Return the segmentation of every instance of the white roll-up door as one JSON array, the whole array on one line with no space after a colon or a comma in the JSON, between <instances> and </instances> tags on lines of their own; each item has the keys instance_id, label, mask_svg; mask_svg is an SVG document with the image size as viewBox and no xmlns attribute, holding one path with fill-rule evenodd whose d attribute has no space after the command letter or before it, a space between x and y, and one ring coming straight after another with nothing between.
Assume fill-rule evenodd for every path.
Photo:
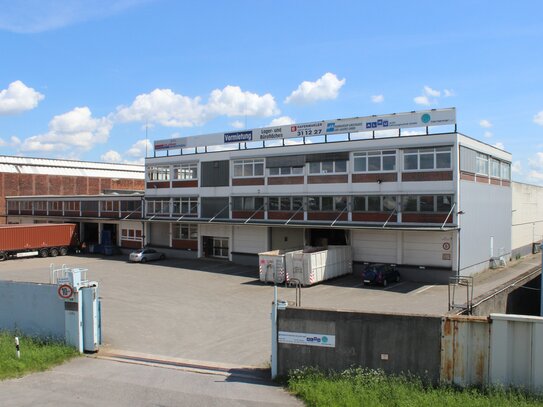
<instances>
[{"instance_id":1,"label":"white roll-up door","mask_svg":"<svg viewBox=\"0 0 543 407\"><path fill-rule=\"evenodd\" d=\"M170 223L150 223L150 234L149 241L151 245L163 246L170 247Z\"/></svg>"},{"instance_id":2,"label":"white roll-up door","mask_svg":"<svg viewBox=\"0 0 543 407\"><path fill-rule=\"evenodd\" d=\"M260 253L268 250L268 227L246 226L234 226L234 232L233 251L244 253Z\"/></svg>"},{"instance_id":3,"label":"white roll-up door","mask_svg":"<svg viewBox=\"0 0 543 407\"><path fill-rule=\"evenodd\" d=\"M353 250L353 260L358 261L381 263L397 263L397 231L353 230L351 237L351 243Z\"/></svg>"},{"instance_id":4,"label":"white roll-up door","mask_svg":"<svg viewBox=\"0 0 543 407\"><path fill-rule=\"evenodd\" d=\"M409 265L422 266L452 267L452 259L453 241L451 232L427 232L423 231L411 232L406 232L403 232L403 264Z\"/></svg>"}]
</instances>

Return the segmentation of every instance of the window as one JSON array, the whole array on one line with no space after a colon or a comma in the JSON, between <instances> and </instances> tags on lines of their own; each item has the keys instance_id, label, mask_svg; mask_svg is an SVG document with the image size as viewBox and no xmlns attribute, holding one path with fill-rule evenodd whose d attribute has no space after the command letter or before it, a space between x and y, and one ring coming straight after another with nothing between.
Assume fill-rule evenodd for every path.
<instances>
[{"instance_id":1,"label":"window","mask_svg":"<svg viewBox=\"0 0 543 407\"><path fill-rule=\"evenodd\" d=\"M320 174L343 173L347 173L347 160L332 160L334 161L310 162L309 165L309 174Z\"/></svg>"},{"instance_id":2,"label":"window","mask_svg":"<svg viewBox=\"0 0 543 407\"><path fill-rule=\"evenodd\" d=\"M170 170L169 166L151 166L147 168L147 172L148 180L151 181L168 181L170 178Z\"/></svg>"},{"instance_id":3,"label":"window","mask_svg":"<svg viewBox=\"0 0 543 407\"><path fill-rule=\"evenodd\" d=\"M128 228L124 229L124 227L121 231L121 240L138 241L142 241L142 234L141 230L132 228Z\"/></svg>"},{"instance_id":4,"label":"window","mask_svg":"<svg viewBox=\"0 0 543 407\"><path fill-rule=\"evenodd\" d=\"M301 209L303 205L303 197L268 197L268 211L297 211Z\"/></svg>"},{"instance_id":5,"label":"window","mask_svg":"<svg viewBox=\"0 0 543 407\"><path fill-rule=\"evenodd\" d=\"M198 240L198 228L196 224L173 224L172 239L183 240Z\"/></svg>"},{"instance_id":6,"label":"window","mask_svg":"<svg viewBox=\"0 0 543 407\"><path fill-rule=\"evenodd\" d=\"M179 198L173 198L173 214L188 214L197 215L198 211L198 197L183 197Z\"/></svg>"},{"instance_id":7,"label":"window","mask_svg":"<svg viewBox=\"0 0 543 407\"><path fill-rule=\"evenodd\" d=\"M308 211L337 211L342 212L347 206L347 196L323 196L319 197L317 196L307 197L308 201Z\"/></svg>"},{"instance_id":8,"label":"window","mask_svg":"<svg viewBox=\"0 0 543 407\"><path fill-rule=\"evenodd\" d=\"M7 202L8 210L18 210L19 208L19 201L15 201L9 200Z\"/></svg>"},{"instance_id":9,"label":"window","mask_svg":"<svg viewBox=\"0 0 543 407\"><path fill-rule=\"evenodd\" d=\"M240 160L234 161L234 177L258 177L264 175L264 159L258 159L256 160Z\"/></svg>"},{"instance_id":10,"label":"window","mask_svg":"<svg viewBox=\"0 0 543 407\"><path fill-rule=\"evenodd\" d=\"M404 171L426 170L443 169L451 169L451 147L438 147L436 148L409 149L404 150L403 154L404 160Z\"/></svg>"},{"instance_id":11,"label":"window","mask_svg":"<svg viewBox=\"0 0 543 407\"><path fill-rule=\"evenodd\" d=\"M487 155L481 153L477 153L476 162L476 170L477 174L488 175L489 175L489 160Z\"/></svg>"},{"instance_id":12,"label":"window","mask_svg":"<svg viewBox=\"0 0 543 407\"><path fill-rule=\"evenodd\" d=\"M396 150L386 150L384 151L377 151L358 153L354 153L354 172L379 172L396 171Z\"/></svg>"},{"instance_id":13,"label":"window","mask_svg":"<svg viewBox=\"0 0 543 407\"><path fill-rule=\"evenodd\" d=\"M131 212L140 211L141 207L141 201L121 201L121 211Z\"/></svg>"},{"instance_id":14,"label":"window","mask_svg":"<svg viewBox=\"0 0 543 407\"><path fill-rule=\"evenodd\" d=\"M501 162L501 178L504 180L509 180L510 178L510 163Z\"/></svg>"},{"instance_id":15,"label":"window","mask_svg":"<svg viewBox=\"0 0 543 407\"><path fill-rule=\"evenodd\" d=\"M264 197L232 197L232 209L240 211L251 211L264 210L263 206L264 204Z\"/></svg>"},{"instance_id":16,"label":"window","mask_svg":"<svg viewBox=\"0 0 543 407\"><path fill-rule=\"evenodd\" d=\"M163 199L159 200L151 200L147 201L147 212L150 214L165 214L169 215L169 211L170 203L169 199Z\"/></svg>"},{"instance_id":17,"label":"window","mask_svg":"<svg viewBox=\"0 0 543 407\"><path fill-rule=\"evenodd\" d=\"M45 201L35 201L34 203L33 201L34 210L37 211L46 211L47 206L47 202Z\"/></svg>"},{"instance_id":18,"label":"window","mask_svg":"<svg viewBox=\"0 0 543 407\"><path fill-rule=\"evenodd\" d=\"M396 196L354 196L353 199L353 212L389 212L393 211L396 207Z\"/></svg>"},{"instance_id":19,"label":"window","mask_svg":"<svg viewBox=\"0 0 543 407\"><path fill-rule=\"evenodd\" d=\"M101 210L104 211L117 211L118 206L117 202L113 201L102 201L101 204Z\"/></svg>"},{"instance_id":20,"label":"window","mask_svg":"<svg viewBox=\"0 0 543 407\"><path fill-rule=\"evenodd\" d=\"M498 160L491 158L490 161L490 175L495 178L500 178L500 163Z\"/></svg>"},{"instance_id":21,"label":"window","mask_svg":"<svg viewBox=\"0 0 543 407\"><path fill-rule=\"evenodd\" d=\"M299 175L303 175L303 167L297 166L299 167L281 167L269 168L269 174L270 176Z\"/></svg>"},{"instance_id":22,"label":"window","mask_svg":"<svg viewBox=\"0 0 543 407\"><path fill-rule=\"evenodd\" d=\"M62 211L62 202L60 201L50 201L49 203L49 207L51 211Z\"/></svg>"},{"instance_id":23,"label":"window","mask_svg":"<svg viewBox=\"0 0 543 407\"><path fill-rule=\"evenodd\" d=\"M78 211L80 210L80 206L78 201L68 201L64 202L64 207L65 211Z\"/></svg>"},{"instance_id":24,"label":"window","mask_svg":"<svg viewBox=\"0 0 543 407\"><path fill-rule=\"evenodd\" d=\"M21 210L30 211L32 210L32 202L30 201L20 201L20 208Z\"/></svg>"},{"instance_id":25,"label":"window","mask_svg":"<svg viewBox=\"0 0 543 407\"><path fill-rule=\"evenodd\" d=\"M198 178L198 163L191 163L189 164L174 165L173 167L172 180L194 180Z\"/></svg>"},{"instance_id":26,"label":"window","mask_svg":"<svg viewBox=\"0 0 543 407\"><path fill-rule=\"evenodd\" d=\"M449 213L452 207L452 196L448 195L413 195L409 196L403 196L402 203L403 212L426 212Z\"/></svg>"},{"instance_id":27,"label":"window","mask_svg":"<svg viewBox=\"0 0 543 407\"><path fill-rule=\"evenodd\" d=\"M214 257L218 257L227 258L228 256L228 239L226 238L219 238L213 237L213 255Z\"/></svg>"}]
</instances>

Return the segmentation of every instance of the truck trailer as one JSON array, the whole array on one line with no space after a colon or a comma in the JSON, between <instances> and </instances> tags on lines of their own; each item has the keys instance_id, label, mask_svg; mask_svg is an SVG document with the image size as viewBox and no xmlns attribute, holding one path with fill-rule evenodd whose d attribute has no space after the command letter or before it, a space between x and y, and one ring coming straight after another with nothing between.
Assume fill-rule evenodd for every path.
<instances>
[{"instance_id":1,"label":"truck trailer","mask_svg":"<svg viewBox=\"0 0 543 407\"><path fill-rule=\"evenodd\" d=\"M10 258L35 256L45 257L49 256L54 257L67 254L69 250L77 247L79 243L77 237L75 224L34 224L0 225L0 262Z\"/></svg>"}]
</instances>

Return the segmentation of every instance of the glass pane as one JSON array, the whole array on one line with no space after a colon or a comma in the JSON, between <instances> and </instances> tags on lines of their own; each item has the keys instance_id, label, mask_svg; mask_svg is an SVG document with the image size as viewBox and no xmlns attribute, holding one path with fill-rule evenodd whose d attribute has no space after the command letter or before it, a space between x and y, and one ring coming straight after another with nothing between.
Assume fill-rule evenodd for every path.
<instances>
[{"instance_id":1,"label":"glass pane","mask_svg":"<svg viewBox=\"0 0 543 407\"><path fill-rule=\"evenodd\" d=\"M403 211L408 212L417 212L417 197L415 196L404 196L403 199Z\"/></svg>"},{"instance_id":2,"label":"glass pane","mask_svg":"<svg viewBox=\"0 0 543 407\"><path fill-rule=\"evenodd\" d=\"M279 168L269 168L269 175L279 175Z\"/></svg>"},{"instance_id":3,"label":"glass pane","mask_svg":"<svg viewBox=\"0 0 543 407\"><path fill-rule=\"evenodd\" d=\"M319 198L317 197L308 197L308 206L309 210L314 211L318 211L319 209Z\"/></svg>"},{"instance_id":4,"label":"glass pane","mask_svg":"<svg viewBox=\"0 0 543 407\"><path fill-rule=\"evenodd\" d=\"M432 153L428 153L420 154L420 169L434 169L434 156L433 151Z\"/></svg>"},{"instance_id":5,"label":"glass pane","mask_svg":"<svg viewBox=\"0 0 543 407\"><path fill-rule=\"evenodd\" d=\"M285 211L290 211L290 198L288 197L283 197L281 198L280 199L280 210Z\"/></svg>"},{"instance_id":6,"label":"glass pane","mask_svg":"<svg viewBox=\"0 0 543 407\"><path fill-rule=\"evenodd\" d=\"M262 176L264 173L264 167L263 163L256 163L254 166L254 175L257 176Z\"/></svg>"},{"instance_id":7,"label":"glass pane","mask_svg":"<svg viewBox=\"0 0 543 407\"><path fill-rule=\"evenodd\" d=\"M332 211L333 209L333 198L331 197L322 197L322 203L321 210L324 211Z\"/></svg>"},{"instance_id":8,"label":"glass pane","mask_svg":"<svg viewBox=\"0 0 543 407\"><path fill-rule=\"evenodd\" d=\"M296 175L303 174L303 167L292 167L291 169L291 173L294 174L298 174Z\"/></svg>"},{"instance_id":9,"label":"glass pane","mask_svg":"<svg viewBox=\"0 0 543 407\"><path fill-rule=\"evenodd\" d=\"M186 226L182 226L181 229L181 239L187 240L189 236L188 229L188 227Z\"/></svg>"},{"instance_id":10,"label":"glass pane","mask_svg":"<svg viewBox=\"0 0 543 407\"><path fill-rule=\"evenodd\" d=\"M241 164L235 164L234 167L234 176L237 177L241 177L243 174L243 165Z\"/></svg>"},{"instance_id":11,"label":"glass pane","mask_svg":"<svg viewBox=\"0 0 543 407\"><path fill-rule=\"evenodd\" d=\"M354 197L353 206L353 210L356 211L366 211L366 198L364 197Z\"/></svg>"},{"instance_id":12,"label":"glass pane","mask_svg":"<svg viewBox=\"0 0 543 407\"><path fill-rule=\"evenodd\" d=\"M347 197L345 196L337 196L339 197L334 197L335 210L338 211L342 211L346 208L347 204Z\"/></svg>"},{"instance_id":13,"label":"glass pane","mask_svg":"<svg viewBox=\"0 0 543 407\"><path fill-rule=\"evenodd\" d=\"M354 160L354 171L357 172L365 172L366 170L366 158L365 156L363 157L355 157Z\"/></svg>"},{"instance_id":14,"label":"glass pane","mask_svg":"<svg viewBox=\"0 0 543 407\"><path fill-rule=\"evenodd\" d=\"M368 157L368 171L381 171L381 157L379 156L372 156Z\"/></svg>"},{"instance_id":15,"label":"glass pane","mask_svg":"<svg viewBox=\"0 0 543 407\"><path fill-rule=\"evenodd\" d=\"M346 160L338 160L336 161L335 162L335 172L341 173L342 172L346 172L347 170L347 164Z\"/></svg>"},{"instance_id":16,"label":"glass pane","mask_svg":"<svg viewBox=\"0 0 543 407\"><path fill-rule=\"evenodd\" d=\"M190 234L189 238L192 240L196 240L198 239L197 226L193 225L191 225L190 230Z\"/></svg>"},{"instance_id":17,"label":"glass pane","mask_svg":"<svg viewBox=\"0 0 543 407\"><path fill-rule=\"evenodd\" d=\"M387 196L383 197L383 209L386 211L393 211L396 207L396 197L390 196Z\"/></svg>"},{"instance_id":18,"label":"glass pane","mask_svg":"<svg viewBox=\"0 0 543 407\"><path fill-rule=\"evenodd\" d=\"M243 207L244 210L254 210L254 198L252 197L244 197L243 200L244 200Z\"/></svg>"},{"instance_id":19,"label":"glass pane","mask_svg":"<svg viewBox=\"0 0 543 407\"><path fill-rule=\"evenodd\" d=\"M448 213L451 209L452 196L437 196L437 212L446 212Z\"/></svg>"},{"instance_id":20,"label":"glass pane","mask_svg":"<svg viewBox=\"0 0 543 407\"><path fill-rule=\"evenodd\" d=\"M268 209L272 211L275 211L279 209L279 202L278 204L279 198L275 197L271 197L269 198L268 199Z\"/></svg>"},{"instance_id":21,"label":"glass pane","mask_svg":"<svg viewBox=\"0 0 543 407\"><path fill-rule=\"evenodd\" d=\"M413 154L414 155L405 155L404 158L404 169L407 170L414 170L418 169L418 161L417 163L418 156Z\"/></svg>"},{"instance_id":22,"label":"glass pane","mask_svg":"<svg viewBox=\"0 0 543 407\"><path fill-rule=\"evenodd\" d=\"M233 197L232 200L232 206L234 210L241 210L242 208L242 197Z\"/></svg>"},{"instance_id":23,"label":"glass pane","mask_svg":"<svg viewBox=\"0 0 543 407\"><path fill-rule=\"evenodd\" d=\"M243 176L253 176L253 164L251 163L245 163L243 166Z\"/></svg>"},{"instance_id":24,"label":"glass pane","mask_svg":"<svg viewBox=\"0 0 543 407\"><path fill-rule=\"evenodd\" d=\"M380 196L368 196L368 211L380 212L381 211L381 207L380 202L381 204L381 200Z\"/></svg>"},{"instance_id":25,"label":"glass pane","mask_svg":"<svg viewBox=\"0 0 543 407\"><path fill-rule=\"evenodd\" d=\"M257 197L255 198L254 199L254 206L255 204L254 210L263 210L264 200L264 198L262 197Z\"/></svg>"},{"instance_id":26,"label":"glass pane","mask_svg":"<svg viewBox=\"0 0 543 407\"><path fill-rule=\"evenodd\" d=\"M290 175L290 167L281 167L280 170L281 175Z\"/></svg>"},{"instance_id":27,"label":"glass pane","mask_svg":"<svg viewBox=\"0 0 543 407\"><path fill-rule=\"evenodd\" d=\"M420 196L420 212L433 212L434 210L434 196Z\"/></svg>"},{"instance_id":28,"label":"glass pane","mask_svg":"<svg viewBox=\"0 0 543 407\"><path fill-rule=\"evenodd\" d=\"M292 200L292 210L296 211L302 208L303 202L303 198L301 197L293 197Z\"/></svg>"},{"instance_id":29,"label":"glass pane","mask_svg":"<svg viewBox=\"0 0 543 407\"><path fill-rule=\"evenodd\" d=\"M396 169L396 157L394 156L383 156L383 171L395 171Z\"/></svg>"},{"instance_id":30,"label":"glass pane","mask_svg":"<svg viewBox=\"0 0 543 407\"><path fill-rule=\"evenodd\" d=\"M450 168L451 166L451 155L450 151L445 153L437 153L436 156L436 168Z\"/></svg>"},{"instance_id":31,"label":"glass pane","mask_svg":"<svg viewBox=\"0 0 543 407\"><path fill-rule=\"evenodd\" d=\"M310 165L309 169L311 174L316 174L320 173L320 162L311 162Z\"/></svg>"},{"instance_id":32,"label":"glass pane","mask_svg":"<svg viewBox=\"0 0 543 407\"><path fill-rule=\"evenodd\" d=\"M334 170L334 162L332 161L326 161L322 162L322 172L325 173L332 173Z\"/></svg>"}]
</instances>

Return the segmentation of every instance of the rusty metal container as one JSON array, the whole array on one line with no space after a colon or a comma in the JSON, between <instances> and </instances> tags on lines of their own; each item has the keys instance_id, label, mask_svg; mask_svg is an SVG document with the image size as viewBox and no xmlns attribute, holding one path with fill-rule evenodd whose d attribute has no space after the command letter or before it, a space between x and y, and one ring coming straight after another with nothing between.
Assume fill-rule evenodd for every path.
<instances>
[{"instance_id":1,"label":"rusty metal container","mask_svg":"<svg viewBox=\"0 0 543 407\"><path fill-rule=\"evenodd\" d=\"M4 225L0 225L0 251L19 251L53 247L64 247L71 246L76 244L76 224L36 224Z\"/></svg>"}]
</instances>

